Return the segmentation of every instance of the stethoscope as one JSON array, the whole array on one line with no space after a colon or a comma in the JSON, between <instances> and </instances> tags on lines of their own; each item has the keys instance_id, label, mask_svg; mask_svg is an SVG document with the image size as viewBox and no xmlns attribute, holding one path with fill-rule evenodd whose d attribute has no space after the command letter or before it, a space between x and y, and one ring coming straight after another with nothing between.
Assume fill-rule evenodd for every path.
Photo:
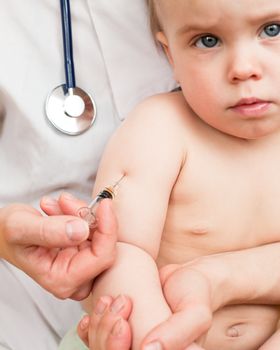
<instances>
[{"instance_id":1,"label":"stethoscope","mask_svg":"<svg viewBox=\"0 0 280 350\"><path fill-rule=\"evenodd\" d=\"M68 135L80 135L91 127L96 117L96 107L93 99L87 92L76 86L73 53L73 47L71 21L71 13L69 0L60 0L63 41L64 55L64 60L66 83L58 86L51 91L46 100L46 114L48 119L55 128L61 132Z\"/></svg>"}]
</instances>

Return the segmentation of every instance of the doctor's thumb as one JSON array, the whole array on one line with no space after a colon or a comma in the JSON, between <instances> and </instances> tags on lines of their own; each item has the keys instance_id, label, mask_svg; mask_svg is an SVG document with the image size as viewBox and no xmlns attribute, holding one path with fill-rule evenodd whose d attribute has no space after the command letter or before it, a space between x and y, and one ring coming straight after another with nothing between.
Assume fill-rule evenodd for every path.
<instances>
[{"instance_id":1,"label":"doctor's thumb","mask_svg":"<svg viewBox=\"0 0 280 350\"><path fill-rule=\"evenodd\" d=\"M117 221L115 214L112 207L112 201L109 199L105 199L100 202L96 211L96 220L97 226L93 234L92 241L93 246L93 250L96 256L99 256L111 254L115 250L115 246L117 238L117 232L118 228Z\"/></svg>"},{"instance_id":2,"label":"doctor's thumb","mask_svg":"<svg viewBox=\"0 0 280 350\"><path fill-rule=\"evenodd\" d=\"M89 227L85 221L76 217L64 215L46 217L32 214L32 212L26 213L22 213L21 218L17 217L17 222L20 227L17 230L15 226L15 222L13 226L15 230L13 237L13 244L24 245L33 245L51 248L61 248L71 246L75 246L88 238L89 234Z\"/></svg>"}]
</instances>

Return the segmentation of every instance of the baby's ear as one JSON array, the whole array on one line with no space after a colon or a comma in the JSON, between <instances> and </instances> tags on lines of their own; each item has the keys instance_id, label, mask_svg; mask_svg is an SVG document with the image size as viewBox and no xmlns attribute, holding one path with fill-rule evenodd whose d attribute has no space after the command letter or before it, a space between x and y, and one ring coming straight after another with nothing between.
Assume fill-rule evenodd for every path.
<instances>
[{"instance_id":1,"label":"baby's ear","mask_svg":"<svg viewBox=\"0 0 280 350\"><path fill-rule=\"evenodd\" d=\"M170 50L167 38L164 32L160 31L156 33L156 39L159 43L163 49L173 70L174 79L180 84L179 80L178 80L176 72L176 68L174 62L171 51Z\"/></svg>"},{"instance_id":2,"label":"baby's ear","mask_svg":"<svg viewBox=\"0 0 280 350\"><path fill-rule=\"evenodd\" d=\"M169 48L168 41L164 32L160 31L156 33L156 38L158 42L159 42L163 49L169 61L173 68L173 59Z\"/></svg>"}]
</instances>

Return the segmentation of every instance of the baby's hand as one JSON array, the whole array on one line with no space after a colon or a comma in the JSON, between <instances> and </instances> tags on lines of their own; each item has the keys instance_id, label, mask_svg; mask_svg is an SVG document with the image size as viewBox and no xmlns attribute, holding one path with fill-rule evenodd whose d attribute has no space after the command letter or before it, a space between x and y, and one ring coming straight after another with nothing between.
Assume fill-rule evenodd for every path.
<instances>
[{"instance_id":1,"label":"baby's hand","mask_svg":"<svg viewBox=\"0 0 280 350\"><path fill-rule=\"evenodd\" d=\"M131 301L126 297L120 296L115 299L108 296L104 296L99 299L92 312L91 316L87 315L79 323L77 330L80 337L88 347L92 350L129 350L131 346L131 329L127 321L132 309Z\"/></svg>"},{"instance_id":2,"label":"baby's hand","mask_svg":"<svg viewBox=\"0 0 280 350\"><path fill-rule=\"evenodd\" d=\"M186 265L169 265L160 271L163 289L166 299L173 313L168 320L153 329L145 339L143 344L154 344L154 348L150 345L146 345L145 350L160 349L184 350L199 349L203 350L199 345L192 343L196 341L203 344L203 338L199 338L210 328L212 319L211 287L207 278L198 270Z\"/></svg>"}]
</instances>

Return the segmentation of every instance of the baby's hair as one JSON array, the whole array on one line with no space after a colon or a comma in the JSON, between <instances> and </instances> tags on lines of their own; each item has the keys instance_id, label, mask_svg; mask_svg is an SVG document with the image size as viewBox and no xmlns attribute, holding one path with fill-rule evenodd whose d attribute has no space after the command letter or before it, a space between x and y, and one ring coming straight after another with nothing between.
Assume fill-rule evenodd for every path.
<instances>
[{"instance_id":1,"label":"baby's hair","mask_svg":"<svg viewBox=\"0 0 280 350\"><path fill-rule=\"evenodd\" d=\"M157 13L156 8L156 3L155 5L156 0L146 0L147 2L149 15L151 32L155 38L156 33L162 30Z\"/></svg>"}]
</instances>

